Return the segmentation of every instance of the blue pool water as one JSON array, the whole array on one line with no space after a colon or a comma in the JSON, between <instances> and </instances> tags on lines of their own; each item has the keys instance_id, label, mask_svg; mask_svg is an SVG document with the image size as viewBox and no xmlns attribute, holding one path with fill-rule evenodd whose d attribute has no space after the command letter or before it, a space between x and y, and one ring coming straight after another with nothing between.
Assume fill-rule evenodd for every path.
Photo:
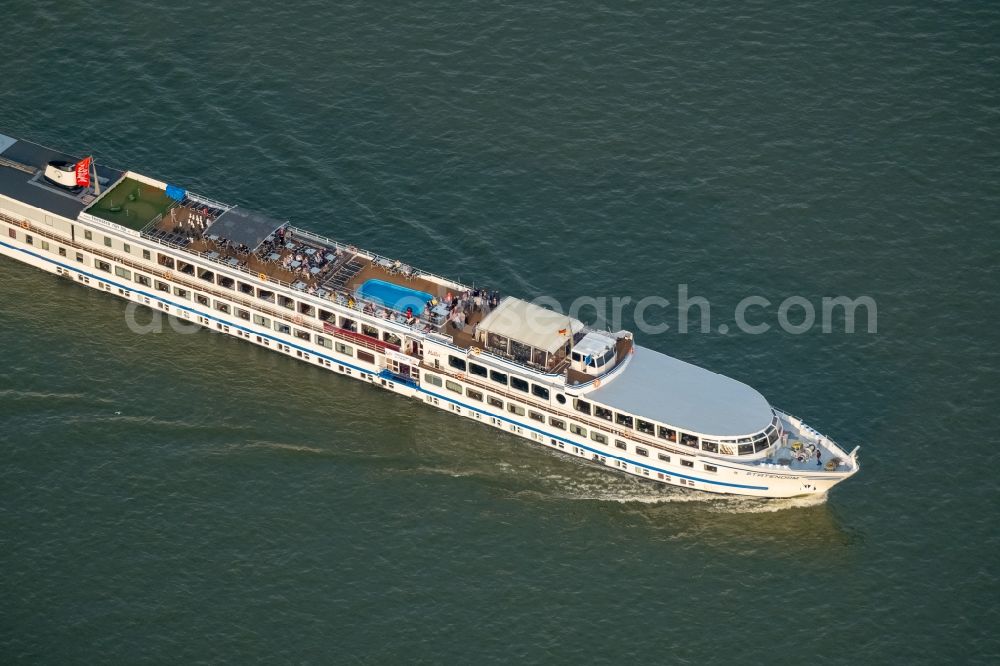
<instances>
[{"instance_id":1,"label":"blue pool water","mask_svg":"<svg viewBox=\"0 0 1000 666\"><path fill-rule=\"evenodd\" d=\"M421 312L428 301L432 300L433 296L425 292L397 285L378 279L369 279L362 284L358 290L360 296L372 300L397 311L404 312L409 306L416 313Z\"/></svg>"}]
</instances>

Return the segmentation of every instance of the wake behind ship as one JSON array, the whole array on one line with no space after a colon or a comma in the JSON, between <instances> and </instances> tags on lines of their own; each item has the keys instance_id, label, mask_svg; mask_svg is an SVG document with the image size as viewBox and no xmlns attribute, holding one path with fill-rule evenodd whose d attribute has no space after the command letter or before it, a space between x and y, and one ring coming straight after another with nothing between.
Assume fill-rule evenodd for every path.
<instances>
[{"instance_id":1,"label":"wake behind ship","mask_svg":"<svg viewBox=\"0 0 1000 666\"><path fill-rule=\"evenodd\" d=\"M858 471L857 448L849 453L795 417L773 408L762 395L745 384L635 344L631 332L595 330L576 319L491 289L473 288L349 244L322 237L263 213L220 202L131 171L122 171L0 134L0 253L80 284L141 304L519 436L556 451L652 481L712 492L771 497L821 494Z\"/></svg>"}]
</instances>

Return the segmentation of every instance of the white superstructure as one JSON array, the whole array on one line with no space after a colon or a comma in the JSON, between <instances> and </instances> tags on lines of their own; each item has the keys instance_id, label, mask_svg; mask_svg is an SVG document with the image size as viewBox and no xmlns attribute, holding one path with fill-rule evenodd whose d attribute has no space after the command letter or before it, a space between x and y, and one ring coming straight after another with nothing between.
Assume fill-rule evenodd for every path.
<instances>
[{"instance_id":1,"label":"white superstructure","mask_svg":"<svg viewBox=\"0 0 1000 666\"><path fill-rule=\"evenodd\" d=\"M555 450L653 481L713 492L775 497L822 493L858 471L857 457L797 419L772 408L760 394L744 384L634 344L630 333L594 331L575 319L490 290L475 289L358 248L299 229L263 214L218 202L139 174L96 166L101 195L90 188L63 187L44 173L51 162L63 173L76 158L0 134L0 253L70 280L277 351L523 437Z\"/></svg>"}]
</instances>

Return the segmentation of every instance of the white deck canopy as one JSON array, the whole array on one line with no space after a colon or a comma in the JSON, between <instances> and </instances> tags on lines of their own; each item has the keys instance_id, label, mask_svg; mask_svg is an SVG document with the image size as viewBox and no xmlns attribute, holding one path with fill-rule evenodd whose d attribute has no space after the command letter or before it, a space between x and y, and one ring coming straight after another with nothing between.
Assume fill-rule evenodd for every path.
<instances>
[{"instance_id":1,"label":"white deck canopy","mask_svg":"<svg viewBox=\"0 0 1000 666\"><path fill-rule=\"evenodd\" d=\"M516 357L524 356L525 347L531 349L529 360L539 364L545 363L542 357L553 354L568 344L573 334L583 329L585 324L576 319L521 299L507 297L477 326L477 338L489 348L500 349Z\"/></svg>"}]
</instances>

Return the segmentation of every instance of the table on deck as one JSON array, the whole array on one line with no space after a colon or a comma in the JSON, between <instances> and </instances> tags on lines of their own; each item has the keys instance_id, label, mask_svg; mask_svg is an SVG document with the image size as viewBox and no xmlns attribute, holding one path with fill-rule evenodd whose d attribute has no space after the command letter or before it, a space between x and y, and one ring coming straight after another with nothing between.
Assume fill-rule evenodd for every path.
<instances>
[{"instance_id":1,"label":"table on deck","mask_svg":"<svg viewBox=\"0 0 1000 666\"><path fill-rule=\"evenodd\" d=\"M294 283L293 282L292 287L295 289L300 290L304 290L307 285L303 282L302 281L298 281Z\"/></svg>"},{"instance_id":2,"label":"table on deck","mask_svg":"<svg viewBox=\"0 0 1000 666\"><path fill-rule=\"evenodd\" d=\"M304 254L308 256L312 256L316 253L316 249L311 247L304 250Z\"/></svg>"},{"instance_id":3,"label":"table on deck","mask_svg":"<svg viewBox=\"0 0 1000 666\"><path fill-rule=\"evenodd\" d=\"M297 260L293 260L289 264L291 268L295 269L299 268L302 264L303 263Z\"/></svg>"},{"instance_id":4,"label":"table on deck","mask_svg":"<svg viewBox=\"0 0 1000 666\"><path fill-rule=\"evenodd\" d=\"M391 268L395 265L393 262L387 259L383 258L376 259L376 264L381 267L387 269Z\"/></svg>"},{"instance_id":5,"label":"table on deck","mask_svg":"<svg viewBox=\"0 0 1000 666\"><path fill-rule=\"evenodd\" d=\"M219 236L215 234L211 234L213 235L209 235L207 238L212 241L217 241L219 240Z\"/></svg>"},{"instance_id":6,"label":"table on deck","mask_svg":"<svg viewBox=\"0 0 1000 666\"><path fill-rule=\"evenodd\" d=\"M313 275L317 275L320 271L321 269L317 267L314 267L310 268L310 273Z\"/></svg>"},{"instance_id":7,"label":"table on deck","mask_svg":"<svg viewBox=\"0 0 1000 666\"><path fill-rule=\"evenodd\" d=\"M272 252L268 255L267 255L266 259L273 262L279 260L280 258L280 254Z\"/></svg>"},{"instance_id":8,"label":"table on deck","mask_svg":"<svg viewBox=\"0 0 1000 666\"><path fill-rule=\"evenodd\" d=\"M336 255L331 253L328 253L324 255L325 259L330 262L334 261L336 259Z\"/></svg>"},{"instance_id":9,"label":"table on deck","mask_svg":"<svg viewBox=\"0 0 1000 666\"><path fill-rule=\"evenodd\" d=\"M285 244L286 249L292 250L296 249L297 245L293 242L288 240Z\"/></svg>"},{"instance_id":10,"label":"table on deck","mask_svg":"<svg viewBox=\"0 0 1000 666\"><path fill-rule=\"evenodd\" d=\"M216 251L212 251L206 254L206 256L210 259L215 259L219 258L220 254Z\"/></svg>"},{"instance_id":11,"label":"table on deck","mask_svg":"<svg viewBox=\"0 0 1000 666\"><path fill-rule=\"evenodd\" d=\"M234 258L230 258L226 262L228 265L236 267L239 263L238 259Z\"/></svg>"},{"instance_id":12,"label":"table on deck","mask_svg":"<svg viewBox=\"0 0 1000 666\"><path fill-rule=\"evenodd\" d=\"M431 312L436 316L444 318L448 316L450 311L447 304L443 303L439 303L432 308Z\"/></svg>"}]
</instances>

